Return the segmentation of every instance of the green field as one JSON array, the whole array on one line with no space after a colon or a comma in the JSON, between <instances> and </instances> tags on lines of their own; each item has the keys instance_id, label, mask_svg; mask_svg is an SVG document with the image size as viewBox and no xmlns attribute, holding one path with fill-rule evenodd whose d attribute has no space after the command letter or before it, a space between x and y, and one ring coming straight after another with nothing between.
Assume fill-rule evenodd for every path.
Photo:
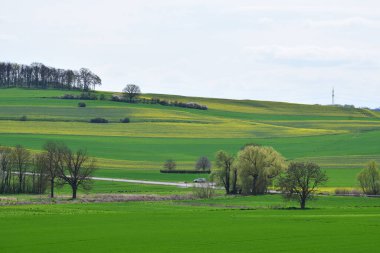
<instances>
[{"instance_id":1,"label":"green field","mask_svg":"<svg viewBox=\"0 0 380 253\"><path fill-rule=\"evenodd\" d=\"M144 202L78 204L8 206L0 208L0 252L144 252L313 252L377 252L380 245L378 238L380 217L380 200L368 198L332 197L320 197L311 205L312 209L303 211L290 208L296 204L285 202L278 196L267 195L256 197L221 197L210 200L199 200Z\"/></svg>"},{"instance_id":2,"label":"green field","mask_svg":"<svg viewBox=\"0 0 380 253\"><path fill-rule=\"evenodd\" d=\"M167 106L143 104L131 104L108 101L86 101L87 108L77 108L78 100L66 100L55 98L67 93L79 93L74 91L11 89L0 89L0 144L7 146L21 144L37 153L46 140L57 140L66 142L70 147L77 148L84 147L88 149L89 154L97 158L100 167L96 175L119 178L144 179L167 181L191 181L196 175L164 175L157 173L166 159L176 159L179 169L191 169L199 156L206 155L212 159L217 151L221 149L236 153L244 144L253 143L272 146L285 156L287 160L313 160L326 169L330 177L329 187L357 187L355 179L357 172L370 160L380 160L380 114L369 110L315 105L306 105L272 102L241 100L213 99L149 94L143 96L148 97L157 97L186 102L197 102L208 106L209 110L205 111ZM110 120L110 124L89 124L89 120L96 117L102 117ZM127 124L117 123L123 117L130 117L131 123ZM28 121L18 121L23 116L27 116ZM104 93L108 98L113 93Z\"/></svg>"}]
</instances>

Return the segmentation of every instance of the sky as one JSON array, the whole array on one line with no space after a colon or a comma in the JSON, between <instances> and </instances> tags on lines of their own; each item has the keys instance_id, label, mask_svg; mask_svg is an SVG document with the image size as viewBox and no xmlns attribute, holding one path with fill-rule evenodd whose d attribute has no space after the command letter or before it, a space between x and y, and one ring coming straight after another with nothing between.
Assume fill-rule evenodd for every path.
<instances>
[{"instance_id":1,"label":"sky","mask_svg":"<svg viewBox=\"0 0 380 253\"><path fill-rule=\"evenodd\" d=\"M331 104L331 90L335 88L335 102L339 104L353 104L357 106L380 107L380 1L374 0L218 0L58 0L0 0L0 60L28 64L37 61L53 67L76 69L87 67L102 78L103 84L100 90L121 91L126 84L134 83L140 86L143 92L240 99L280 101L314 104Z\"/></svg>"}]
</instances>

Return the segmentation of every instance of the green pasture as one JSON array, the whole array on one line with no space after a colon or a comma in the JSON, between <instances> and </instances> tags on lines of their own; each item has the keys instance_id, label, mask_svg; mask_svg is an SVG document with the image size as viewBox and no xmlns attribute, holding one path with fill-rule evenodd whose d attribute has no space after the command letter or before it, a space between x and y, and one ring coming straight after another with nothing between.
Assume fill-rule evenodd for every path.
<instances>
[{"instance_id":1,"label":"green pasture","mask_svg":"<svg viewBox=\"0 0 380 253\"><path fill-rule=\"evenodd\" d=\"M173 101L196 102L208 106L209 110L205 111L192 109L146 104L132 104L108 101L84 101L88 107L80 109L77 105L80 100L65 100L56 98L65 94L80 94L76 91L13 89L0 89L0 145L9 146L20 144L38 153L47 140L63 141L73 148L87 148L89 154L98 160L99 169L96 174L100 176L166 181L190 181L198 175L165 175L158 172L165 160L172 159L177 161L178 169L193 169L197 157L205 155L213 160L215 153L221 149L235 153L245 144L250 143L272 146L285 156L288 161L297 160L301 161L308 160L315 161L327 170L330 180L327 187L356 187L355 177L360 168L364 167L369 160L380 160L380 114L369 110L316 105L307 105L259 101L198 98L144 93L144 97L157 97ZM111 120L109 124L88 124L90 118L101 117ZM127 124L117 123L123 117L129 117L132 122ZM27 116L28 121L19 121L21 116ZM108 98L113 94L109 92L103 92Z\"/></svg>"},{"instance_id":2,"label":"green pasture","mask_svg":"<svg viewBox=\"0 0 380 253\"><path fill-rule=\"evenodd\" d=\"M284 203L280 196L268 196L254 197L219 198L208 200L108 203L10 206L0 207L0 252L8 253L27 252L159 252L319 252L327 253L332 252L377 252L380 245L378 234L380 218L379 209L380 199L360 198L319 197L317 201L310 205L311 209L302 211L293 208L297 203Z\"/></svg>"}]
</instances>

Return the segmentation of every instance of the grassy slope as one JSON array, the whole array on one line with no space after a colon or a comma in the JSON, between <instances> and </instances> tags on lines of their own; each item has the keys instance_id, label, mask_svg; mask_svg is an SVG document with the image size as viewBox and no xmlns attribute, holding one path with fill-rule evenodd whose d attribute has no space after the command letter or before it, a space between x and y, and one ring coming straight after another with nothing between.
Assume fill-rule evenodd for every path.
<instances>
[{"instance_id":1,"label":"grassy slope","mask_svg":"<svg viewBox=\"0 0 380 253\"><path fill-rule=\"evenodd\" d=\"M378 238L378 225L380 220L378 199L326 197L318 199L318 208L304 211L273 209L269 207L281 207L295 205L289 203L284 205L279 196L262 196L258 197L226 198L196 201L115 203L103 204L84 204L10 206L0 208L0 251L5 253L28 252L178 252L322 252L376 252L380 246ZM239 210L242 208L254 208L250 210Z\"/></svg>"},{"instance_id":2,"label":"grassy slope","mask_svg":"<svg viewBox=\"0 0 380 253\"><path fill-rule=\"evenodd\" d=\"M64 141L74 148L87 147L90 154L97 157L102 168L97 175L162 180L188 181L193 178L188 176L178 176L170 178L156 173L163 161L169 158L176 159L180 168L191 168L199 155L213 156L221 148L235 153L243 145L250 142L274 146L288 159L310 159L316 161L326 168L331 168L329 172L331 179L330 186L353 186L356 180L350 178L370 159L379 159L380 122L378 114L364 110L345 109L336 107L256 101L243 101L219 99L191 98L176 96L146 94L147 97L159 97L187 102L194 101L208 106L210 110L204 111L156 105L129 104L106 101L86 101L87 108L77 108L78 100L62 100L52 98L67 93L77 93L68 91L45 90L0 89L0 145L9 145L22 144L29 148L38 151L46 140L54 139ZM93 117L104 117L115 123L103 125L85 123ZM127 124L116 123L122 117L130 117L133 123ZM27 115L30 121L22 122L14 120Z\"/></svg>"}]
</instances>

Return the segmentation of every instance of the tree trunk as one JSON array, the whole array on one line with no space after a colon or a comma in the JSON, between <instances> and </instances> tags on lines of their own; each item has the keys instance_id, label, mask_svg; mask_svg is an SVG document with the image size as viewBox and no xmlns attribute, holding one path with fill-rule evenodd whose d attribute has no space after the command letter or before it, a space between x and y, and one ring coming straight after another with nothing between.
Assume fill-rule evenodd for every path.
<instances>
[{"instance_id":1,"label":"tree trunk","mask_svg":"<svg viewBox=\"0 0 380 253\"><path fill-rule=\"evenodd\" d=\"M77 187L76 186L72 186L72 199L76 199L77 197Z\"/></svg>"},{"instance_id":2,"label":"tree trunk","mask_svg":"<svg viewBox=\"0 0 380 253\"><path fill-rule=\"evenodd\" d=\"M51 178L50 191L50 198L54 198L54 178Z\"/></svg>"},{"instance_id":3,"label":"tree trunk","mask_svg":"<svg viewBox=\"0 0 380 253\"><path fill-rule=\"evenodd\" d=\"M301 209L305 209L306 203L306 199L305 198L301 198L300 205Z\"/></svg>"}]
</instances>

